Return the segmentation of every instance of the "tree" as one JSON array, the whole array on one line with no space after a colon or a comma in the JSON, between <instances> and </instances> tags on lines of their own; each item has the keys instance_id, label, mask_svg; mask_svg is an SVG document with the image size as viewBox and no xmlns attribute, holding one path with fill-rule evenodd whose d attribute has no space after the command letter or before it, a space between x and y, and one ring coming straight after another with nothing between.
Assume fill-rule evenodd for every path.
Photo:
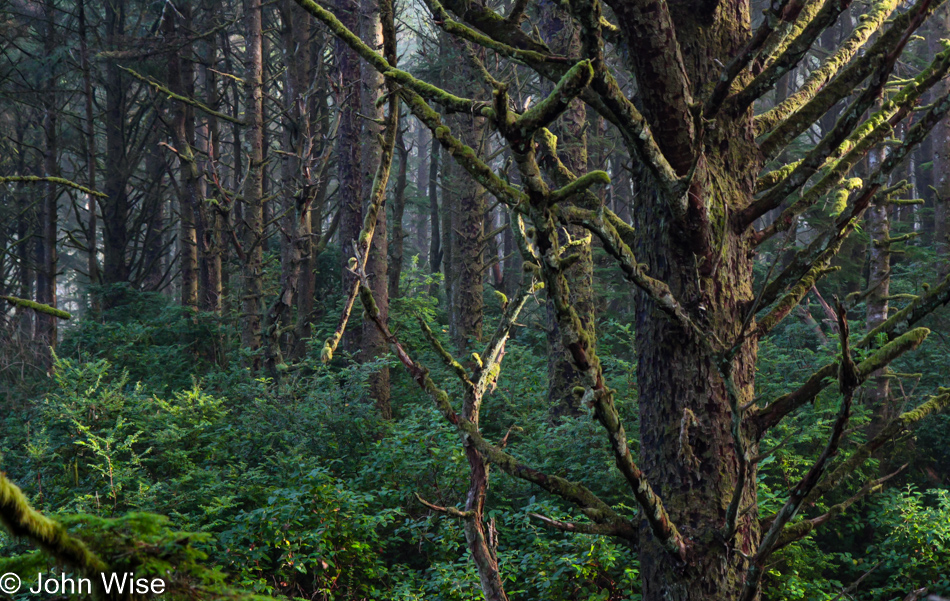
<instances>
[{"instance_id":1,"label":"tree","mask_svg":"<svg viewBox=\"0 0 950 601\"><path fill-rule=\"evenodd\" d=\"M296 1L367 62L398 86L400 97L460 166L525 222L524 259L543 282L562 337L582 384L575 390L604 428L616 462L641 510L639 523L624 516L581 484L532 469L481 436L474 417L456 413L444 394L404 352L400 357L469 447L513 477L525 479L577 505L591 522L568 524L545 520L556 528L615 536L638 547L645 599L755 599L770 554L828 519L820 516L788 525L806 503L830 491L891 436L950 403L950 395L942 391L917 409L893 419L829 473L828 467L844 436L855 388L891 360L918 346L930 331L912 327L949 296L950 279L932 287L858 341L849 341L845 310L839 307L842 354L838 363L822 367L803 387L777 399L755 399L754 381L758 339L771 331L828 272L842 244L872 203L888 193L887 177L950 110L950 97L942 95L924 110L876 168L849 192L844 210L767 282L753 282L753 257L774 234L785 231L829 193L842 189L853 167L911 113L919 98L950 71L950 52L939 53L925 70L874 110L911 35L941 3L920 1L884 25L894 2L873 2L868 16L787 100L756 117L752 109L802 60L824 31L833 26L850 3L789 0L774 4L753 32L747 3L608 1L612 16L598 0L570 3L571 17L580 31L580 48L563 56L521 26L529 3L518 1L505 17L481 3L428 0L433 18L448 34L525 65L556 84L551 94L529 107L515 107L508 97L508 83L482 73L494 92L489 100L456 96L397 69L330 12L310 0ZM560 236L561 228L580 224L595 235L638 291L636 313L637 378L640 401L640 458L634 459L593 343L572 303L565 273L580 257ZM631 155L642 164L653 188L627 224L603 206L590 189L609 182L605 172L575 173L559 154L557 140L546 128L565 113L577 97L618 130ZM837 373L841 402L826 447L774 516L758 516L755 484L760 438L785 417L815 397ZM448 113L465 113L504 139L520 172L520 188L497 176L478 146L465 145L429 103ZM799 161L783 166L775 161L781 152L840 102L848 103L837 120ZM639 90L637 105L620 90L605 49L614 44L630 47L630 70ZM495 568L479 556L469 541L482 578ZM874 351L859 364L852 359L851 348ZM363 287L364 308L373 316L371 293ZM482 586L487 599L505 598L491 586ZM779 215L762 224L769 211Z\"/></svg>"}]
</instances>

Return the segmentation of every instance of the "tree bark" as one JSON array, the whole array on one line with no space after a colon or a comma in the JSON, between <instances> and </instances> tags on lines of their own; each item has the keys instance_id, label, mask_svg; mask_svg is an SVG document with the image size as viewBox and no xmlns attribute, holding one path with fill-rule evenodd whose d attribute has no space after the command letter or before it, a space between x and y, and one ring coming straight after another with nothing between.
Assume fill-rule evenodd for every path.
<instances>
[{"instance_id":1,"label":"tree bark","mask_svg":"<svg viewBox=\"0 0 950 601\"><path fill-rule=\"evenodd\" d=\"M362 192L359 202L363 203L369 200L381 154L379 140L383 130L376 124L384 118L383 103L378 102L383 93L383 77L370 65L358 60L361 70L362 91L361 98L363 115L373 117L374 121L366 121L362 137L354 141L362 150ZM383 322L388 324L389 300L387 213L385 200L376 217L376 227L366 266L367 272L372 274L370 285ZM383 26L381 21L379 0L360 0L362 38L375 48L383 47ZM370 395L374 399L381 416L386 420L392 417L389 367L383 367L369 376ZM374 324L364 319L362 331L362 359L371 360L386 354L388 350L388 344Z\"/></svg>"},{"instance_id":2,"label":"tree bark","mask_svg":"<svg viewBox=\"0 0 950 601\"><path fill-rule=\"evenodd\" d=\"M392 226L391 240L389 250L390 257L389 272L389 298L395 298L400 296L400 281L404 258L404 242L405 234L403 223L408 182L409 152L404 139L404 129L397 132L396 151L399 158L399 165L393 195Z\"/></svg>"},{"instance_id":3,"label":"tree bark","mask_svg":"<svg viewBox=\"0 0 950 601\"><path fill-rule=\"evenodd\" d=\"M104 116L104 124L106 132L106 154L104 192L107 196L103 201L102 211L104 236L103 282L108 288L103 299L103 309L109 309L122 302L122 296L115 286L128 285L130 272L126 254L130 238L128 227L130 212L127 184L129 175L128 160L126 149L127 85L123 80L117 62L109 61L106 66L105 86L106 108ZM120 39L124 35L126 0L105 3L105 44L108 50L120 50Z\"/></svg>"},{"instance_id":4,"label":"tree bark","mask_svg":"<svg viewBox=\"0 0 950 601\"><path fill-rule=\"evenodd\" d=\"M363 189L361 161L362 120L359 113L363 104L360 59L344 42L337 38L335 42L335 52L337 59L337 95L336 102L340 108L340 122L337 139L337 179L339 183L338 194L341 212L339 234L342 262L342 293L345 298L352 289L356 280L349 268L349 260L354 254L353 244L358 238L362 225L362 193ZM351 31L360 32L359 3L346 0L336 0L336 6L341 22ZM360 348L360 328L352 327L346 329L341 343L344 350L354 353Z\"/></svg>"},{"instance_id":5,"label":"tree bark","mask_svg":"<svg viewBox=\"0 0 950 601\"><path fill-rule=\"evenodd\" d=\"M261 347L261 334L263 283L263 163L264 149L262 41L262 9L261 0L244 0L244 18L246 42L245 67L245 122L244 141L249 155L248 170L243 191L244 200L243 219L245 224L243 245L245 257L243 268L243 314L242 345L253 353ZM255 371L260 365L259 358L252 361L252 367Z\"/></svg>"},{"instance_id":6,"label":"tree bark","mask_svg":"<svg viewBox=\"0 0 950 601\"><path fill-rule=\"evenodd\" d=\"M40 210L40 224L41 238L37 246L38 261L36 298L38 302L53 307L57 307L57 280L58 258L57 248L58 214L57 205L61 188L57 184L47 183ZM45 136L44 153L44 172L47 177L59 177L58 105L57 82L58 61L53 61L48 67L49 71L46 81L47 91L42 95L44 116L43 128ZM57 339L57 317L39 311L36 316L36 335L40 343L40 355L43 366L49 369L52 365ZM56 11L54 0L44 0L44 16L46 27L44 38L44 48L51 62L57 46Z\"/></svg>"}]
</instances>

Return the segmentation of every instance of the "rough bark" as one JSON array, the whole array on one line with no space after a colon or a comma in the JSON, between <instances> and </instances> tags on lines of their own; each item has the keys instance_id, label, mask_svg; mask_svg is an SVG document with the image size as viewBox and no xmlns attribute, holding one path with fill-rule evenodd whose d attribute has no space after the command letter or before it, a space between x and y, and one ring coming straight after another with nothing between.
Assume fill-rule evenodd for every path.
<instances>
[{"instance_id":1,"label":"rough bark","mask_svg":"<svg viewBox=\"0 0 950 601\"><path fill-rule=\"evenodd\" d=\"M393 192L391 239L389 247L389 298L395 298L400 296L400 281L404 259L404 245L405 231L403 227L408 181L409 151L404 138L404 130L400 129L397 134L396 147L399 163L396 180Z\"/></svg>"},{"instance_id":2,"label":"rough bark","mask_svg":"<svg viewBox=\"0 0 950 601\"><path fill-rule=\"evenodd\" d=\"M243 269L243 304L242 345L250 351L257 351L261 346L263 255L264 234L263 229L263 147L264 141L263 108L262 31L262 8L260 0L244 0L244 19L246 43L245 67L245 122L244 139L248 154L248 170L243 191L244 201L243 206L244 236L243 243L245 258ZM259 367L259 360L253 362L253 368Z\"/></svg>"},{"instance_id":3,"label":"rough bark","mask_svg":"<svg viewBox=\"0 0 950 601\"><path fill-rule=\"evenodd\" d=\"M376 231L369 252L367 270L373 274L370 284L382 321L387 324L389 308L389 279L387 210L384 196L383 206L379 210L376 221ZM353 142L362 148L362 188L361 203L369 199L374 183L374 176L380 163L381 147L376 141L381 137L382 129L372 121L365 121L363 136ZM382 75L360 60L362 88L361 94L362 114L378 121L384 118L383 104L378 101L384 92ZM360 0L362 38L376 48L383 47L383 26L380 16L380 0ZM383 367L369 377L369 390L382 417L389 420L392 416L389 367ZM388 345L380 331L371 323L367 321L363 323L362 340L362 356L364 360L370 360L388 353ZM390 56L388 61L395 66L396 56Z\"/></svg>"},{"instance_id":4,"label":"rough bark","mask_svg":"<svg viewBox=\"0 0 950 601\"><path fill-rule=\"evenodd\" d=\"M872 331L887 320L889 303L891 272L890 233L890 209L887 197L882 197L873 202L865 215L865 227L870 239L867 260L868 264L866 322L867 331ZM869 434L872 438L890 417L889 397L890 389L889 380L883 370L874 377L866 393L865 401L870 405L872 412L872 421ZM884 155L883 149L875 149L869 156L872 170L883 161Z\"/></svg>"},{"instance_id":5,"label":"rough bark","mask_svg":"<svg viewBox=\"0 0 950 601\"><path fill-rule=\"evenodd\" d=\"M37 302L53 307L57 306L57 279L58 259L57 248L58 214L57 205L61 187L49 181L45 189L39 213L41 237L37 245L38 264L36 296ZM43 95L44 169L45 177L59 177L58 105L57 80L58 62L53 59L57 45L56 10L53 0L44 0L44 17L46 28L44 35L44 48L51 62L45 84L47 88ZM40 343L40 356L44 367L50 368L57 341L57 317L42 312L36 314L36 335Z\"/></svg>"},{"instance_id":6,"label":"rough bark","mask_svg":"<svg viewBox=\"0 0 950 601\"><path fill-rule=\"evenodd\" d=\"M580 399L572 390L578 385L579 377L569 352L561 342L561 335L552 306L547 306L548 374L548 402L554 417L574 417L581 414ZM580 317L584 335L596 342L593 282L593 262L590 242L576 244L590 234L581 226L567 226L560 231L563 247L574 241L573 252L579 258L565 273L570 292L570 301ZM565 165L575 174L588 173L587 112L583 102L575 98L570 104L553 131L559 135L558 152ZM560 54L577 55L581 49L580 31L572 25L569 14L550 3L542 3L543 14L541 28L549 45Z\"/></svg>"},{"instance_id":7,"label":"rough bark","mask_svg":"<svg viewBox=\"0 0 950 601\"><path fill-rule=\"evenodd\" d=\"M106 65L104 87L106 99L104 122L106 133L106 156L103 192L107 195L102 204L103 230L103 284L114 287L107 290L103 302L103 308L108 309L120 302L121 297L116 295L114 286L128 284L130 272L126 254L130 238L128 227L130 212L127 184L129 172L126 148L127 87L117 63L111 61ZM126 0L105 3L105 45L108 50L120 50L120 37L125 34Z\"/></svg>"},{"instance_id":8,"label":"rough bark","mask_svg":"<svg viewBox=\"0 0 950 601\"><path fill-rule=\"evenodd\" d=\"M362 225L362 193L363 189L361 163L362 118L358 115L362 105L362 88L359 56L342 41L337 38L335 45L338 91L336 102L341 108L337 144L337 177L339 184L340 216L339 237L342 256L342 292L345 297L354 286L355 277L349 270L349 258L353 256L353 244L358 238ZM341 22L351 31L360 32L359 3L346 0L337 0L336 5ZM360 347L359 328L347 328L342 341L343 349L355 353Z\"/></svg>"}]
</instances>

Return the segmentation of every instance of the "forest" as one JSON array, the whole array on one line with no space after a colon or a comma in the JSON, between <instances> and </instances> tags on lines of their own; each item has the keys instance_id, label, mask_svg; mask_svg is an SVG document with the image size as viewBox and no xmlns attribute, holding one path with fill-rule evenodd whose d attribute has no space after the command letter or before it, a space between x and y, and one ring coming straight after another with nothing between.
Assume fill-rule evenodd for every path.
<instances>
[{"instance_id":1,"label":"forest","mask_svg":"<svg viewBox=\"0 0 950 601\"><path fill-rule=\"evenodd\" d=\"M0 0L0 599L424 601L946 601L950 596L950 30L950 2L941 0L132 0ZM124 574L161 588L119 589L107 583Z\"/></svg>"}]
</instances>

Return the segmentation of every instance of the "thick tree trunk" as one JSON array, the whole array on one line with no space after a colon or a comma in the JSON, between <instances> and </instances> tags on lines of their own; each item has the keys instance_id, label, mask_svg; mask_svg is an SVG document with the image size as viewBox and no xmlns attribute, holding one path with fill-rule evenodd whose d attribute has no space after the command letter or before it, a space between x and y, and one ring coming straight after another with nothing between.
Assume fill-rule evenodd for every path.
<instances>
[{"instance_id":1,"label":"thick tree trunk","mask_svg":"<svg viewBox=\"0 0 950 601\"><path fill-rule=\"evenodd\" d=\"M640 456L642 469L685 539L690 544L686 566L658 544L646 521L641 522L640 557L644 601L705 601L739 598L748 556L755 552L760 534L755 510L739 517L734 540L724 544L720 536L737 482L740 463L731 431L732 417L726 387L703 341L661 316L654 302L638 291L636 307L636 343L640 425ZM751 201L758 156L747 113L733 119L720 118L715 129L706 131L704 156L690 192L709 210L709 231L716 232L715 261L696 253L698 241L688 234L675 232L668 224L675 222L666 203L654 203L650 211L633 210L637 259L649 265L649 275L667 283L674 297L700 319L702 331L723 341L737 341L753 296L751 242L747 233L737 234L721 222ZM742 2L719 4L712 14L684 0L670 4L688 77L694 82L715 82L721 70L715 57L732 56L748 37L748 6ZM757 344L748 338L735 357L733 377L740 405L753 400ZM658 97L648 98L644 111L659 124L669 119L674 108ZM678 141L658 138L677 170L688 171L692 160L679 154ZM739 508L754 507L756 498L754 466L750 466ZM755 455L755 444L742 433L748 453ZM643 70L675 68L657 63ZM654 87L648 93L663 93Z\"/></svg>"}]
</instances>

